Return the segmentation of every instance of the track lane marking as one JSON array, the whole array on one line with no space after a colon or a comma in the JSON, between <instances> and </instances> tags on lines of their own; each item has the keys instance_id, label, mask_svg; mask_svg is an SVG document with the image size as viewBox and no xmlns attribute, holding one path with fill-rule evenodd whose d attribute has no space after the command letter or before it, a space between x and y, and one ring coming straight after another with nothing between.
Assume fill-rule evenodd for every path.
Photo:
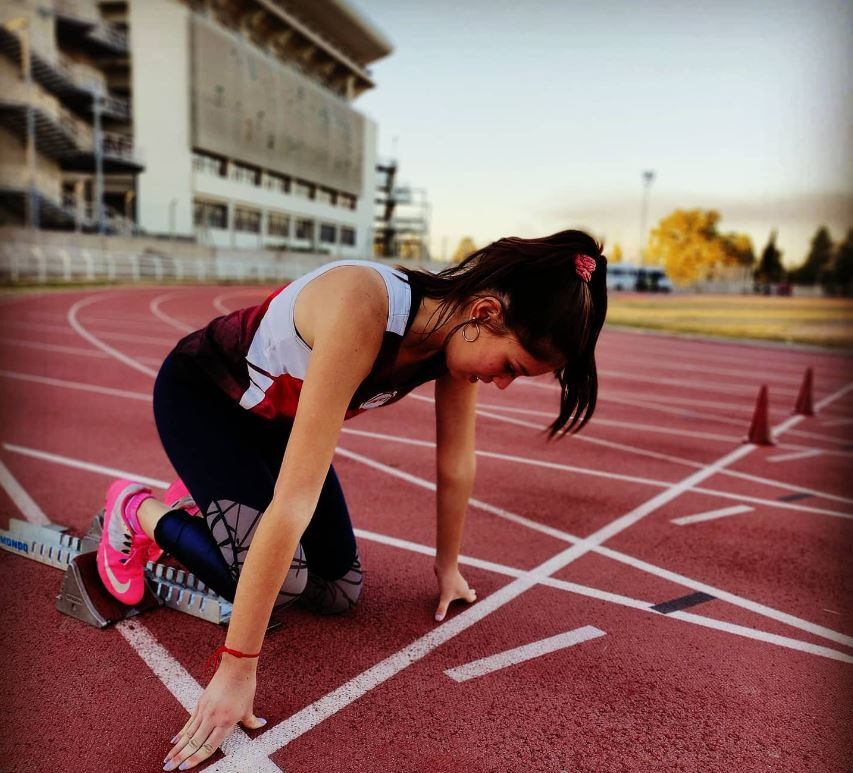
<instances>
[{"instance_id":1,"label":"track lane marking","mask_svg":"<svg viewBox=\"0 0 853 773\"><path fill-rule=\"evenodd\" d=\"M853 648L853 638L719 588L690 578L604 546L599 546L594 552L645 572L710 595L763 616ZM127 477L165 491L170 482L126 470L100 465L42 451L4 443L4 449L111 477ZM485 502L471 498L470 505L512 522L546 534L562 541L578 542L581 538L550 526L544 525ZM342 456L356 461L422 488L435 491L435 483L339 447L335 451ZM372 540L434 556L434 548L418 547L411 541L381 535L362 529L356 529L356 534ZM523 570L506 571L500 564L465 557L465 561L471 565L515 577L519 577ZM637 608L651 607L652 602L626 603L626 598L600 591L594 597ZM582 586L558 580L540 579L542 583L581 592Z\"/></svg>"},{"instance_id":2,"label":"track lane marking","mask_svg":"<svg viewBox=\"0 0 853 773\"><path fill-rule=\"evenodd\" d=\"M776 463L803 459L821 455L822 451L818 449L810 449L784 454L766 457L767 462Z\"/></svg>"},{"instance_id":3,"label":"track lane marking","mask_svg":"<svg viewBox=\"0 0 853 773\"><path fill-rule=\"evenodd\" d=\"M581 542L574 545L538 567L539 571L555 571L591 549L596 539L601 541L626 528L654 509L647 503L612 522ZM492 594L477 605L481 609L469 608L452 620L442 625L439 633L444 629L452 629L447 637L455 635L497 608L520 595L530 587L530 572L524 577L518 579L502 589ZM667 492L663 492L649 501L662 504L685 490L687 481L700 480L712 474L714 469L721 465L730 463L751 450L753 446L748 446L733 451L713 464L675 485ZM411 649L419 643L415 643L386 659L383 664L406 653L410 662L401 665L398 670L407 667L417 652ZM802 417L794 417L779 427L776 432L780 433L793 426ZM144 367L117 352L117 358L138 369ZM257 746L285 723L281 724L259 738L253 746ZM228 768L233 764L240 765L239 754L232 760L228 760ZM831 400L848 390L842 390L826 400ZM346 700L346 706L357 698L348 696ZM73 312L77 307L76 303L69 315L70 322L74 317ZM224 768L223 763L219 763L210 769ZM419 659L424 656L425 652L413 659ZM442 642L438 641L435 646Z\"/></svg>"},{"instance_id":4,"label":"track lane marking","mask_svg":"<svg viewBox=\"0 0 853 773\"><path fill-rule=\"evenodd\" d=\"M754 511L754 508L746 505L742 505L709 511L693 515L676 518L671 520L671 523L682 526L689 524L707 521L748 512Z\"/></svg>"},{"instance_id":5,"label":"track lane marking","mask_svg":"<svg viewBox=\"0 0 853 773\"><path fill-rule=\"evenodd\" d=\"M40 507L20 484L5 464L0 460L0 484L10 498L27 521L40 526L49 525L51 521Z\"/></svg>"},{"instance_id":6,"label":"track lane marking","mask_svg":"<svg viewBox=\"0 0 853 773\"><path fill-rule=\"evenodd\" d=\"M175 343L173 339L161 338L132 334L109 332L100 332L99 334L102 338L120 341L125 341L149 344L172 345ZM74 334L75 330L69 330L67 326L50 325L39 323L27 323L14 320L2 320L5 327L11 326L20 327L48 332L57 332L69 335Z\"/></svg>"},{"instance_id":7,"label":"track lane marking","mask_svg":"<svg viewBox=\"0 0 853 773\"><path fill-rule=\"evenodd\" d=\"M581 474L665 488L671 482L607 472L587 468L478 450L476 455ZM152 398L149 393L118 389L29 374L0 370L0 377L24 380L51 386L94 392L107 395L150 402ZM746 501L789 509L849 519L853 519L853 514L822 508L805 506L726 492L702 487L694 487L694 491L719 497ZM434 447L434 442L417 440L344 428L341 433L362 435L390 441ZM540 429L539 425L483 411L483 415L507 422ZM852 501L843 497L818 491L808 491L814 496L845 502ZM800 491L804 489L768 479L758 479L766 484ZM701 469L701 463L670 456L670 461ZM602 445L621 447L625 444L617 444L597 438L581 437L580 439ZM636 453L657 457L666 455L626 446L624 450L632 450ZM734 471L728 470L723 472L748 479L757 477ZM433 403L431 398L409 395Z\"/></svg>"},{"instance_id":8,"label":"track lane marking","mask_svg":"<svg viewBox=\"0 0 853 773\"><path fill-rule=\"evenodd\" d=\"M449 669L445 670L445 674L456 682L460 683L524 662L606 635L605 632L593 626L585 626L567 632L533 642Z\"/></svg>"},{"instance_id":9,"label":"track lane marking","mask_svg":"<svg viewBox=\"0 0 853 773\"><path fill-rule=\"evenodd\" d=\"M152 398L149 393L136 392L32 374L0 370L0 376L53 386L87 391L150 402ZM614 448L639 455L701 469L702 463L629 445L590 436L577 436L581 441ZM853 499L813 489L807 489L771 479L727 469L720 472L725 475L736 477L767 485L799 491L807 491L814 496L844 503L853 503ZM633 476L624 476L580 467L564 465L561 469L582 474L603 476L648 485L667 486L667 482ZM744 499L762 504L773 504L770 500L737 495L717 490L696 487L695 491L729 498ZM541 430L542 426L521 420L477 410L484 416L505 422ZM820 508L807 508L803 510L837 517L853 517L847 514ZM413 442L399 437L361 431L361 434L398 442ZM423 395L410 394L409 398L434 403L434 399ZM519 456L509 460L532 464L541 464L538 460L522 460ZM111 355L95 351L92 355L107 357ZM359 434L357 430L343 429L343 432ZM149 358L137 358L137 362L153 361ZM488 455L490 453L478 451L478 454ZM545 466L552 463L540 462Z\"/></svg>"},{"instance_id":10,"label":"track lane marking","mask_svg":"<svg viewBox=\"0 0 853 773\"><path fill-rule=\"evenodd\" d=\"M189 715L205 690L167 649L161 645L146 626L135 618L118 621L113 627L157 676L170 693L186 711ZM0 483L27 521L39 525L49 525L51 521L0 460ZM249 735L238 726L220 745L225 754L234 754L251 742ZM281 770L268 759L264 762L259 760L259 766L251 768L262 773L270 773Z\"/></svg>"}]
</instances>

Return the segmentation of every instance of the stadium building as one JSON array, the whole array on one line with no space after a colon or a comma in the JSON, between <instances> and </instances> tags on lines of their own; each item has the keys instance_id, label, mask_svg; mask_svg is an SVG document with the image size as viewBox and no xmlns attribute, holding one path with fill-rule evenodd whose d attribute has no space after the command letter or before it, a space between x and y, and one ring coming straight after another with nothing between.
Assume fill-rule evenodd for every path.
<instances>
[{"instance_id":1,"label":"stadium building","mask_svg":"<svg viewBox=\"0 0 853 773\"><path fill-rule=\"evenodd\" d=\"M353 257L372 253L375 204L376 124L352 106L354 99L375 85L367 65L391 53L391 45L363 16L341 0L140 0L96 2L92 0L0 0L0 219L7 224L30 223L29 202L35 202L33 221L39 227L170 236L217 247L258 249L272 247Z\"/></svg>"}]
</instances>

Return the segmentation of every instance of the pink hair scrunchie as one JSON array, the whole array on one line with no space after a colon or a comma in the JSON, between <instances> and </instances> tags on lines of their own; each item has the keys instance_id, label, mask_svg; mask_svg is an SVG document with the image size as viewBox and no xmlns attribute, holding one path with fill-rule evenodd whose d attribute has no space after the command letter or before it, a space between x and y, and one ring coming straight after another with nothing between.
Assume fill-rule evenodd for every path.
<instances>
[{"instance_id":1,"label":"pink hair scrunchie","mask_svg":"<svg viewBox=\"0 0 853 773\"><path fill-rule=\"evenodd\" d=\"M575 268L576 272L581 279L586 282L590 281L592 273L595 269L596 265L595 259L584 254L577 254L575 257Z\"/></svg>"}]
</instances>

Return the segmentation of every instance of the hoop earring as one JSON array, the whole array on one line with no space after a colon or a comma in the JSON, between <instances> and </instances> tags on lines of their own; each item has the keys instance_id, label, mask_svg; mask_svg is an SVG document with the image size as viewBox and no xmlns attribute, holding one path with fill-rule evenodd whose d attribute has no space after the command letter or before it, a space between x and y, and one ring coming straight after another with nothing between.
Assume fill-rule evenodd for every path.
<instances>
[{"instance_id":1,"label":"hoop earring","mask_svg":"<svg viewBox=\"0 0 853 773\"><path fill-rule=\"evenodd\" d=\"M463 338L468 342L472 342L476 341L479 336L480 332L479 323L476 319L472 318L472 319L465 323L462 329L463 334ZM477 335L473 338L469 339L466 335L466 329L468 324L469 326L472 322L476 325Z\"/></svg>"}]
</instances>

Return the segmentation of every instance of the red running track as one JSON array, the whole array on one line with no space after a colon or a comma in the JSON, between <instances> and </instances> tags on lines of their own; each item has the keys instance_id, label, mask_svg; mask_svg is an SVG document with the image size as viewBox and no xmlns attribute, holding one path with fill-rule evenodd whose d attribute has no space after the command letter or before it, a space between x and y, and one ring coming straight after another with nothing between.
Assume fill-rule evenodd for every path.
<instances>
[{"instance_id":1,"label":"red running track","mask_svg":"<svg viewBox=\"0 0 853 773\"><path fill-rule=\"evenodd\" d=\"M361 605L336 619L288 609L282 628L266 637L255 711L270 721L263 731L236 730L202 769L221 771L768 771L838 771L852 769L853 582L850 571L853 500L849 475L853 424L853 358L839 353L697 340L606 330L600 346L600 400L595 419L579 436L546 446L539 431L554 417L558 393L549 378L521 379L506 391L481 386L477 432L478 475L466 522L463 572L478 594L476 605L454 606L443 624L432 620L437 595L430 552L434 537L434 425L431 384L396 404L346 422L335 461L351 509L367 574ZM114 288L0 296L0 483L1 525L11 517L56 521L82 533L100 507L108 481L119 473L167 484L174 476L155 431L149 397L158 365L177 339L217 315L261 300L271 288L202 286L190 288ZM156 771L206 682L204 659L223 639L222 629L164 608L100 632L55 611L59 572L0 550L4 637L2 771ZM595 632L595 637L457 682L459 667L577 630ZM759 386L769 386L771 424L783 430L772 449L742 445ZM791 419L791 411L805 368L814 368L818 416ZM651 607L688 597L699 603L679 610ZM723 510L731 514L679 523L673 521Z\"/></svg>"}]
</instances>

